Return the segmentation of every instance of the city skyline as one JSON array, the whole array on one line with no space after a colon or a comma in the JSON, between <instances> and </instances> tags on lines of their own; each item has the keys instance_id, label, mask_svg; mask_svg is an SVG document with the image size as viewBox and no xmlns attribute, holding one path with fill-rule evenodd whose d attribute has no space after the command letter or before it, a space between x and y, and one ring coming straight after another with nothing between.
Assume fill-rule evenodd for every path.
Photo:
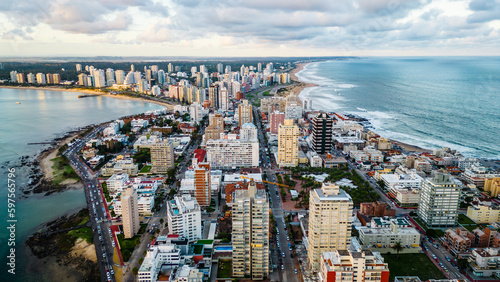
<instances>
[{"instance_id":1,"label":"city skyline","mask_svg":"<svg viewBox=\"0 0 500 282\"><path fill-rule=\"evenodd\" d=\"M252 57L273 56L365 56L500 55L500 1L471 0L408 1L404 0L310 1L252 1L251 5L242 1L134 1L52 1L41 3L31 0L21 2L3 1L0 22L3 31L0 35L0 48L4 57L69 56L238 56Z\"/></svg>"}]
</instances>

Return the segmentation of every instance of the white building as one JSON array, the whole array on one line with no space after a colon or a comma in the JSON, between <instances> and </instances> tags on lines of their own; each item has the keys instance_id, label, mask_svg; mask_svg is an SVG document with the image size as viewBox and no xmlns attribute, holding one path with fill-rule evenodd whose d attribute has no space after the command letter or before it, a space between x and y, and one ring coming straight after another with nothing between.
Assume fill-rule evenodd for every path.
<instances>
[{"instance_id":1,"label":"white building","mask_svg":"<svg viewBox=\"0 0 500 282\"><path fill-rule=\"evenodd\" d=\"M402 174L398 173L390 174L381 174L380 177L384 183L388 190L390 190L395 187L403 187L416 189L420 189L423 178L418 175L414 169L408 174Z\"/></svg>"},{"instance_id":2,"label":"white building","mask_svg":"<svg viewBox=\"0 0 500 282\"><path fill-rule=\"evenodd\" d=\"M419 243L420 245L420 234L415 228L411 227L404 227L398 226L397 222L391 222L389 227L369 227L363 226L359 228L359 239L364 248L390 248L399 242L403 248L412 249L416 249L420 250Z\"/></svg>"},{"instance_id":3,"label":"white building","mask_svg":"<svg viewBox=\"0 0 500 282\"><path fill-rule=\"evenodd\" d=\"M110 178L106 180L107 190L111 193L121 192L126 186L126 182L129 181L129 175L127 174L115 174L110 177Z\"/></svg>"},{"instance_id":4,"label":"white building","mask_svg":"<svg viewBox=\"0 0 500 282\"><path fill-rule=\"evenodd\" d=\"M311 150L306 153L306 155L309 161L311 167L322 167L322 163L323 163L322 159L316 152Z\"/></svg>"},{"instance_id":5,"label":"white building","mask_svg":"<svg viewBox=\"0 0 500 282\"><path fill-rule=\"evenodd\" d=\"M201 104L197 102L194 102L190 105L189 109L190 117L191 121L199 123L202 120L203 116L202 106Z\"/></svg>"},{"instance_id":6,"label":"white building","mask_svg":"<svg viewBox=\"0 0 500 282\"><path fill-rule=\"evenodd\" d=\"M197 201L189 195L184 195L180 197L176 196L174 199L167 202L167 206L168 210L167 215L169 234L177 234L186 238L190 241L194 241L202 238L201 227L202 226L201 219L201 212L200 207Z\"/></svg>"},{"instance_id":7,"label":"white building","mask_svg":"<svg viewBox=\"0 0 500 282\"><path fill-rule=\"evenodd\" d=\"M212 168L218 169L242 167L255 167L259 166L259 145L258 141L249 141L237 139L220 139L216 140L208 140L206 145L207 157L207 161Z\"/></svg>"}]
</instances>

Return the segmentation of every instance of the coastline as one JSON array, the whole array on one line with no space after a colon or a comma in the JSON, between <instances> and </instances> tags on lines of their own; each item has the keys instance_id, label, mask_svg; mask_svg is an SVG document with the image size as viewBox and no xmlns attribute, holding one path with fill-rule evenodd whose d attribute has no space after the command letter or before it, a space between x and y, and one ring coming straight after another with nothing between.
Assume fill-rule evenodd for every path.
<instances>
[{"instance_id":1,"label":"coastline","mask_svg":"<svg viewBox=\"0 0 500 282\"><path fill-rule=\"evenodd\" d=\"M132 97L127 95L121 94L111 94L97 90L72 89L68 89L59 87L41 86L42 87L32 86L10 86L0 85L0 88L14 89L21 90L19 89L38 90L58 91L65 92L71 92L82 93L97 96L109 97L117 99L136 101L155 104L160 105L165 107L169 110L173 110L174 105L167 102L163 102L139 97Z\"/></svg>"},{"instance_id":2,"label":"coastline","mask_svg":"<svg viewBox=\"0 0 500 282\"><path fill-rule=\"evenodd\" d=\"M309 83L301 81L296 75L299 72L304 69L304 67L311 63L298 63L300 64L296 64L296 68L295 68L289 72L290 75L292 80L297 82L297 84L289 88L287 88L287 91L295 93L300 100L300 93L306 88L320 86L318 85L313 83Z\"/></svg>"},{"instance_id":3,"label":"coastline","mask_svg":"<svg viewBox=\"0 0 500 282\"><path fill-rule=\"evenodd\" d=\"M296 74L304 69L309 63L300 63L295 65L297 67L290 71L290 75L292 80L299 82L299 84L292 87L289 91L296 93L298 90L297 95L300 100L300 95L302 91L306 88L320 86L313 83L308 83L300 80ZM422 148L418 146L392 139L388 139L394 146L398 146L407 153L420 153L429 152L433 153L431 149Z\"/></svg>"}]
</instances>

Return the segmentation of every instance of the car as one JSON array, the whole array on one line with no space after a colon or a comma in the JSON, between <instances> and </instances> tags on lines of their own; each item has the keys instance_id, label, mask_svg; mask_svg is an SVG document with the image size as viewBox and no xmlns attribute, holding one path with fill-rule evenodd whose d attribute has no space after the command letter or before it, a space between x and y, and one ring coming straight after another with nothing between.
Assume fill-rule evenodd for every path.
<instances>
[{"instance_id":1,"label":"car","mask_svg":"<svg viewBox=\"0 0 500 282\"><path fill-rule=\"evenodd\" d=\"M115 243L113 239L112 241L112 243L113 249L115 247Z\"/></svg>"},{"instance_id":2,"label":"car","mask_svg":"<svg viewBox=\"0 0 500 282\"><path fill-rule=\"evenodd\" d=\"M110 269L110 272L113 276L114 274L114 270L112 269Z\"/></svg>"},{"instance_id":3,"label":"car","mask_svg":"<svg viewBox=\"0 0 500 282\"><path fill-rule=\"evenodd\" d=\"M103 258L106 258L106 253L103 252Z\"/></svg>"},{"instance_id":4,"label":"car","mask_svg":"<svg viewBox=\"0 0 500 282\"><path fill-rule=\"evenodd\" d=\"M295 274L297 274L297 269L294 269Z\"/></svg>"},{"instance_id":5,"label":"car","mask_svg":"<svg viewBox=\"0 0 500 282\"><path fill-rule=\"evenodd\" d=\"M289 241L290 240L288 235L287 237L287 241Z\"/></svg>"},{"instance_id":6,"label":"car","mask_svg":"<svg viewBox=\"0 0 500 282\"><path fill-rule=\"evenodd\" d=\"M285 257L285 253L283 251L282 253L282 257L284 258Z\"/></svg>"},{"instance_id":7,"label":"car","mask_svg":"<svg viewBox=\"0 0 500 282\"><path fill-rule=\"evenodd\" d=\"M281 269L284 270L284 265L281 265Z\"/></svg>"}]
</instances>

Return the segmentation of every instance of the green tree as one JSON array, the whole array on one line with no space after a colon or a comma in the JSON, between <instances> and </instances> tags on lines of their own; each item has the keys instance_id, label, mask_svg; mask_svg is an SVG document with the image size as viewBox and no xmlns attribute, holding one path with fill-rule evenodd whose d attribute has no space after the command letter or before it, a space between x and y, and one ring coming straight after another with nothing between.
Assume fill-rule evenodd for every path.
<instances>
[{"instance_id":1,"label":"green tree","mask_svg":"<svg viewBox=\"0 0 500 282\"><path fill-rule=\"evenodd\" d=\"M132 270L133 275L136 276L137 276L139 268L138 270L138 267L134 267Z\"/></svg>"},{"instance_id":2,"label":"green tree","mask_svg":"<svg viewBox=\"0 0 500 282\"><path fill-rule=\"evenodd\" d=\"M402 249L403 251L403 245L402 247L401 242L398 242L393 245L395 246L392 246L392 250L393 249L396 251L397 255L397 259L399 259L399 254Z\"/></svg>"}]
</instances>

